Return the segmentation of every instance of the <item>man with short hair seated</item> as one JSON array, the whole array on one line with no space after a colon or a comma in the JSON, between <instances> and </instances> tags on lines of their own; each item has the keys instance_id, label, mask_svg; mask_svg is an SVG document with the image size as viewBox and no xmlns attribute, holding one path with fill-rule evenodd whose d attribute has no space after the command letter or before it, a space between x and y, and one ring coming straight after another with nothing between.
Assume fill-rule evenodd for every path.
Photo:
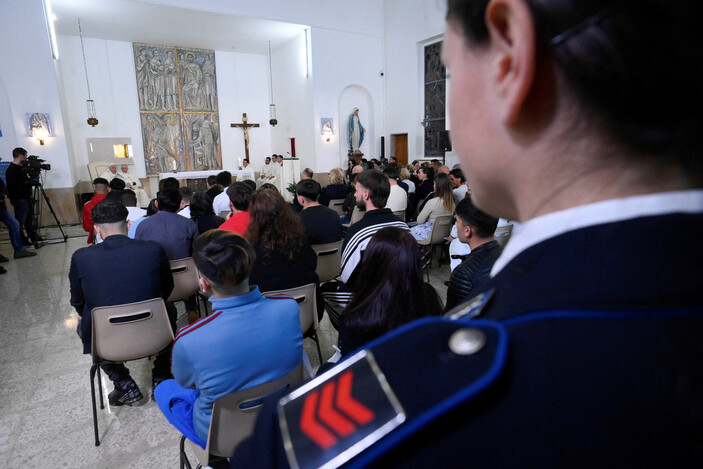
<instances>
[{"instance_id":1,"label":"man with short hair seated","mask_svg":"<svg viewBox=\"0 0 703 469\"><path fill-rule=\"evenodd\" d=\"M103 200L92 209L92 218L96 231L103 239L102 243L76 250L72 256L69 274L72 305L80 317L77 330L83 342L83 354L91 353L92 325L92 311L94 307L126 304L160 297L166 300L173 289L173 280L169 263L163 248L157 242L133 240L127 237L127 221L128 211L119 201ZM106 362L99 365L116 387L108 396L111 406L131 405L143 398L137 385L131 377L127 368L121 363ZM170 375L170 345L156 357L152 374L155 383Z\"/></svg>"},{"instance_id":2,"label":"man with short hair seated","mask_svg":"<svg viewBox=\"0 0 703 469\"><path fill-rule=\"evenodd\" d=\"M468 244L471 250L467 258L452 271L448 285L446 306L447 310L468 299L477 288L481 286L484 281L488 280L492 267L502 250L494 235L499 220L487 214L473 205L471 196L466 196L456 207L456 224L458 239L463 243Z\"/></svg>"},{"instance_id":3,"label":"man with short hair seated","mask_svg":"<svg viewBox=\"0 0 703 469\"><path fill-rule=\"evenodd\" d=\"M342 230L340 218L337 212L319 203L318 198L321 191L321 187L319 183L313 179L305 179L298 182L296 190L296 199L303 209L300 215L309 245L332 243L342 239Z\"/></svg>"},{"instance_id":4,"label":"man with short hair seated","mask_svg":"<svg viewBox=\"0 0 703 469\"><path fill-rule=\"evenodd\" d=\"M297 303L292 298L285 296L270 298L263 297L257 286L249 286L249 278L255 258L253 247L241 236L225 230L211 230L196 238L193 257L201 276L200 285L204 291L212 291L213 314L180 331L175 340L172 357L174 380L166 380L157 387L155 397L159 407L169 421L190 440L204 448L207 440L213 404L219 398L233 392L253 387L282 377L295 368L303 358L302 334Z\"/></svg>"},{"instance_id":5,"label":"man with short hair seated","mask_svg":"<svg viewBox=\"0 0 703 469\"><path fill-rule=\"evenodd\" d=\"M226 221L218 228L221 229L231 231L243 236L247 230L250 222L250 216L248 210L250 201L253 191L244 181L232 183L227 189L226 192L229 198L230 202L229 206L231 210Z\"/></svg>"}]
</instances>

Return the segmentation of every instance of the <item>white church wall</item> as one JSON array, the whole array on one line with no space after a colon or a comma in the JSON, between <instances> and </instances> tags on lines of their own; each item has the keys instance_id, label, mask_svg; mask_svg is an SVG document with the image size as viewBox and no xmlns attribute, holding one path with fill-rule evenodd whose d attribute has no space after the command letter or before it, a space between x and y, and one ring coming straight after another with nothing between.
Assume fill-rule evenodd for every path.
<instances>
[{"instance_id":1,"label":"white church wall","mask_svg":"<svg viewBox=\"0 0 703 469\"><path fill-rule=\"evenodd\" d=\"M445 12L444 2L436 0L385 0L385 21L386 89L386 101L387 105L386 124L387 134L408 133L408 161L424 156L424 132L421 123L424 116L424 46L442 39L445 26ZM452 164L457 161L452 152L446 152L447 163ZM389 138L386 143L388 153L390 146ZM449 121L447 113L447 125Z\"/></svg>"},{"instance_id":2,"label":"white church wall","mask_svg":"<svg viewBox=\"0 0 703 469\"><path fill-rule=\"evenodd\" d=\"M326 172L335 167L346 169L348 144L348 120L355 106L359 108L360 121L366 130L365 138L360 149L368 159L380 156L380 138L384 133L384 92L383 79L380 75L383 69L383 41L381 37L315 28L312 28L312 56L314 83L314 126L313 131L316 150L316 165L313 169L319 172ZM332 117L334 121L334 134L328 143L320 133L320 118Z\"/></svg>"},{"instance_id":3,"label":"white church wall","mask_svg":"<svg viewBox=\"0 0 703 469\"><path fill-rule=\"evenodd\" d=\"M310 167L314 169L316 165L313 125L314 120L313 99L313 76L306 76L305 45L306 41L304 33L299 36L283 44L277 45L272 44L272 57L274 97L274 101L277 107L277 116L278 124L271 129L271 152L289 157L290 145L290 137L295 138L296 155L300 160L301 168Z\"/></svg>"},{"instance_id":4,"label":"white church wall","mask_svg":"<svg viewBox=\"0 0 703 469\"><path fill-rule=\"evenodd\" d=\"M382 0L357 0L352 2L309 0L258 0L254 2L242 2L227 0L199 0L195 2L191 0L140 0L144 2L223 13L239 16L252 17L302 24L344 31L351 31L361 34L380 36L383 34L383 9Z\"/></svg>"},{"instance_id":5,"label":"white church wall","mask_svg":"<svg viewBox=\"0 0 703 469\"><path fill-rule=\"evenodd\" d=\"M59 48L61 52L60 67L65 101L64 110L68 117L71 127L73 153L76 169L76 181L90 179L87 169L88 159L87 138L131 137L134 154L134 172L140 178L146 175L132 43L89 38L84 39L91 91L91 96L95 102L99 124L95 128L87 125L85 103L87 92L79 37L59 35ZM270 141L268 129L267 67L266 56L216 51L217 81L220 111L220 130L224 169L237 169L239 158L244 158L243 132L230 127L230 123L241 122L243 112L247 112L249 121L261 123L263 128L250 130L250 148L253 164L270 153Z\"/></svg>"},{"instance_id":6,"label":"white church wall","mask_svg":"<svg viewBox=\"0 0 703 469\"><path fill-rule=\"evenodd\" d=\"M46 188L66 188L72 186L72 178L62 119L60 102L55 70L41 0L4 0L0 17L0 37L4 45L0 50L0 79L4 83L8 108L1 114L3 135L0 139L0 156L5 161L11 160L11 150L15 145L23 147L31 154L39 155L52 165L52 170L47 172L44 184ZM37 140L29 136L26 121L26 113L49 113L52 121L53 134L42 147Z\"/></svg>"}]
</instances>

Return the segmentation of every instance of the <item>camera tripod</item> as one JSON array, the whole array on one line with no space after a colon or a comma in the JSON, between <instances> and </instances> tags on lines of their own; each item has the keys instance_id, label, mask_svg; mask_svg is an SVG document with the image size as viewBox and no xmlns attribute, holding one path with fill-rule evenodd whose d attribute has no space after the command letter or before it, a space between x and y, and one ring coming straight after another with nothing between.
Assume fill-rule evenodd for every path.
<instances>
[{"instance_id":1,"label":"camera tripod","mask_svg":"<svg viewBox=\"0 0 703 469\"><path fill-rule=\"evenodd\" d=\"M62 228L61 224L53 208L41 182L35 182L33 189L33 198L36 208L33 214L34 217L33 222L34 227L38 232L39 226L39 221L41 218L42 205L41 203L42 197L50 211L63 238L63 242L67 241L68 237Z\"/></svg>"}]
</instances>

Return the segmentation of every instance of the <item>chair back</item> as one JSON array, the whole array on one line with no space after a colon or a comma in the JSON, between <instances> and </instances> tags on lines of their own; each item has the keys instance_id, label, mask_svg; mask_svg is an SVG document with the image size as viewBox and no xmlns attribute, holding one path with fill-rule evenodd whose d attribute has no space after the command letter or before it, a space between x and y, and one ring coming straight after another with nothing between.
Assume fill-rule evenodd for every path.
<instances>
[{"instance_id":1,"label":"chair back","mask_svg":"<svg viewBox=\"0 0 703 469\"><path fill-rule=\"evenodd\" d=\"M405 221L406 213L404 210L400 210L402 211L397 211L391 212L396 216L400 219L400 220Z\"/></svg>"},{"instance_id":2,"label":"chair back","mask_svg":"<svg viewBox=\"0 0 703 469\"><path fill-rule=\"evenodd\" d=\"M316 253L318 258L316 272L318 275L320 282L326 282L338 276L341 268L341 254L342 240L332 243L313 245L311 247Z\"/></svg>"},{"instance_id":3,"label":"chair back","mask_svg":"<svg viewBox=\"0 0 703 469\"><path fill-rule=\"evenodd\" d=\"M97 307L92 310L92 349L93 361L97 362L98 358L115 362L121 362L143 358L151 355L155 355L169 345L174 339L173 331L168 316L163 298L155 298L148 300L120 305Z\"/></svg>"},{"instance_id":4,"label":"chair back","mask_svg":"<svg viewBox=\"0 0 703 469\"><path fill-rule=\"evenodd\" d=\"M205 456L212 455L222 457L231 457L239 444L253 432L254 426L264 398L268 395L281 389L298 384L303 381L303 366L302 362L283 377L250 388L234 392L221 397L214 402L208 436L207 446ZM207 466L207 459L203 459L196 451L196 456L201 463ZM204 450L196 445L192 445L193 449Z\"/></svg>"},{"instance_id":5,"label":"chair back","mask_svg":"<svg viewBox=\"0 0 703 469\"><path fill-rule=\"evenodd\" d=\"M331 199L329 202L329 208L335 210L340 216L345 214L345 212L342 207L343 203L344 203L345 199L341 198L343 199Z\"/></svg>"},{"instance_id":6,"label":"chair back","mask_svg":"<svg viewBox=\"0 0 703 469\"><path fill-rule=\"evenodd\" d=\"M423 245L439 244L445 242L445 238L449 236L452 226L452 215L444 215L436 218L433 223L431 232L429 238L426 240L417 242Z\"/></svg>"},{"instance_id":7,"label":"chair back","mask_svg":"<svg viewBox=\"0 0 703 469\"><path fill-rule=\"evenodd\" d=\"M170 266L174 284L173 290L168 298L169 302L184 300L190 297L194 294L199 291L200 287L199 282L199 276L194 261L192 257L189 257L170 261Z\"/></svg>"},{"instance_id":8,"label":"chair back","mask_svg":"<svg viewBox=\"0 0 703 469\"><path fill-rule=\"evenodd\" d=\"M361 220L365 214L365 210L363 213L357 206L354 206L351 217L350 222L348 226L350 226Z\"/></svg>"},{"instance_id":9,"label":"chair back","mask_svg":"<svg viewBox=\"0 0 703 469\"><path fill-rule=\"evenodd\" d=\"M264 292L262 294L267 297L278 295L287 295L295 299L298 304L300 314L301 328L304 335L314 324L315 331L318 327L318 319L316 297L316 286L313 282L304 286L281 290Z\"/></svg>"},{"instance_id":10,"label":"chair back","mask_svg":"<svg viewBox=\"0 0 703 469\"><path fill-rule=\"evenodd\" d=\"M510 238L512 232L513 226L512 224L507 224L507 225L499 227L495 231L494 235L499 244L504 247Z\"/></svg>"}]
</instances>

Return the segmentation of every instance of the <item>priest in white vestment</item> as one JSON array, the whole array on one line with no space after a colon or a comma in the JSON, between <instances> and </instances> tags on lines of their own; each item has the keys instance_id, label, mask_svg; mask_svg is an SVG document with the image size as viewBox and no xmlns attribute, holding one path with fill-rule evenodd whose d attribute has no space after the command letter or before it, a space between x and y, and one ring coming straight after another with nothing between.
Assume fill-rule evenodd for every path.
<instances>
[{"instance_id":1,"label":"priest in white vestment","mask_svg":"<svg viewBox=\"0 0 703 469\"><path fill-rule=\"evenodd\" d=\"M129 171L129 165L123 164L116 176L125 181L126 188L133 190L137 196L137 206L143 208L148 207L150 200L140 181L134 174Z\"/></svg>"},{"instance_id":2,"label":"priest in white vestment","mask_svg":"<svg viewBox=\"0 0 703 469\"><path fill-rule=\"evenodd\" d=\"M109 182L116 177L118 177L117 169L117 165L115 164L111 164L106 171L102 173L101 177L105 179Z\"/></svg>"}]
</instances>

